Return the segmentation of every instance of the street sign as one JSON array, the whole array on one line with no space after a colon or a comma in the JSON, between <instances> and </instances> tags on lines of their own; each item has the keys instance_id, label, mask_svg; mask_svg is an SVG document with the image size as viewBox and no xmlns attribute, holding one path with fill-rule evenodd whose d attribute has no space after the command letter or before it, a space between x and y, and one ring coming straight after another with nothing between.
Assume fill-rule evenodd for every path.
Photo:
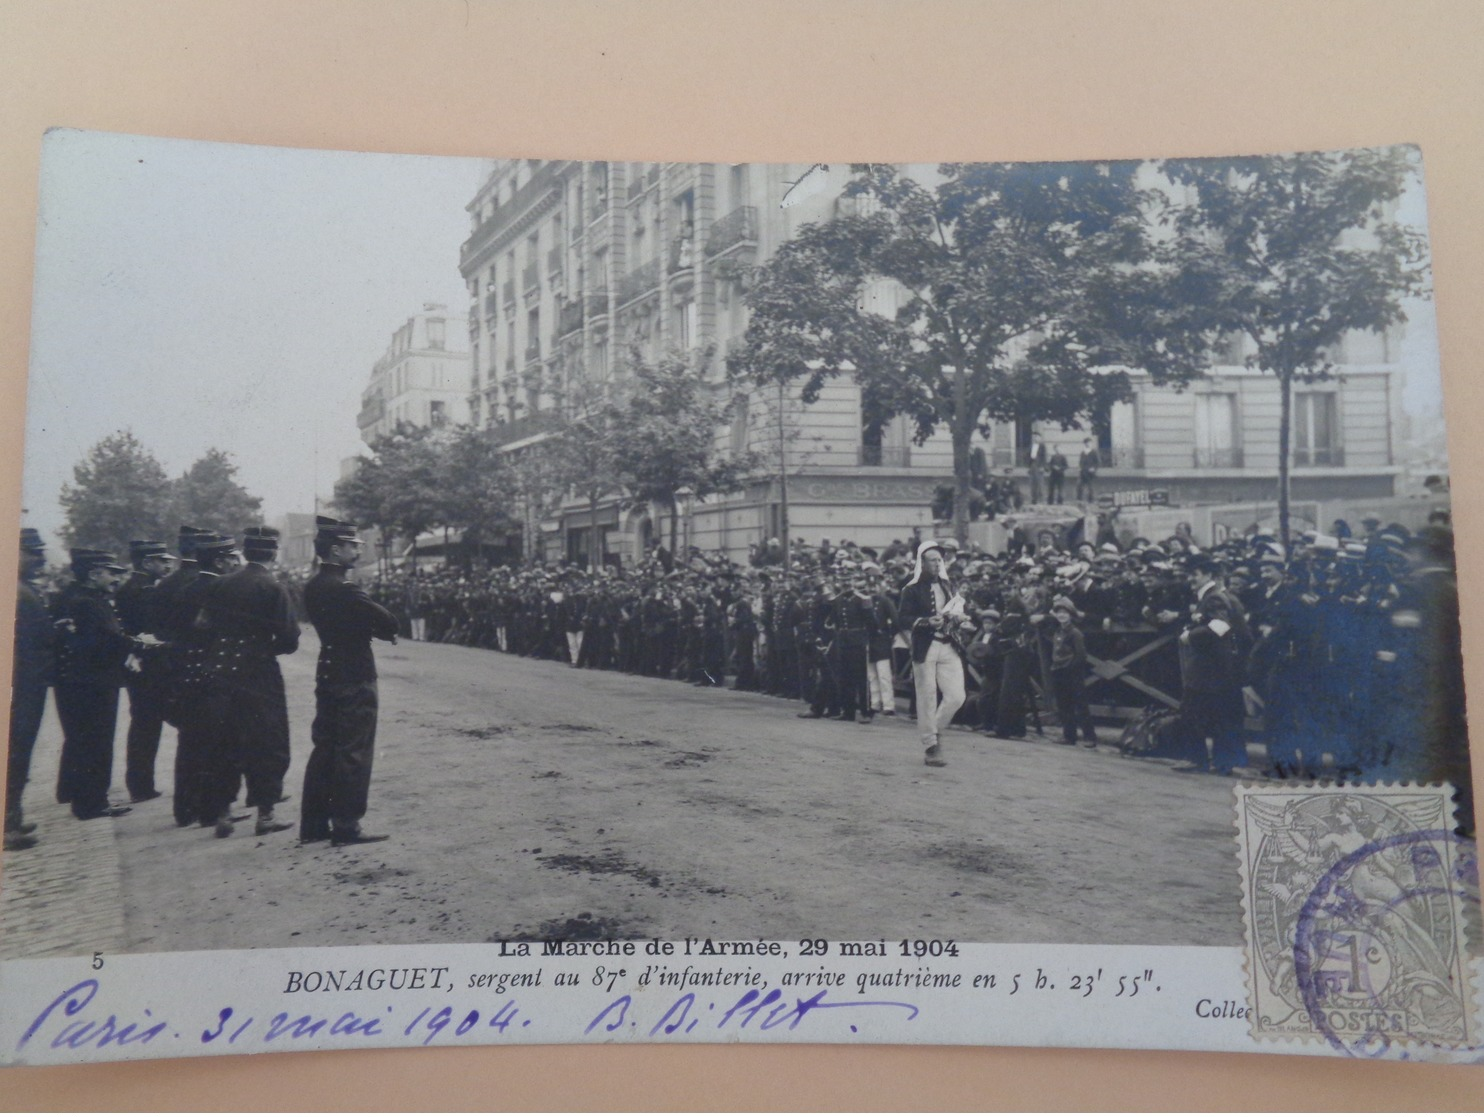
<instances>
[{"instance_id":1,"label":"street sign","mask_svg":"<svg viewBox=\"0 0 1484 1117\"><path fill-rule=\"evenodd\" d=\"M1098 506L1103 508L1124 507L1167 507L1170 503L1168 489L1140 489L1118 491L1099 495L1097 499Z\"/></svg>"}]
</instances>

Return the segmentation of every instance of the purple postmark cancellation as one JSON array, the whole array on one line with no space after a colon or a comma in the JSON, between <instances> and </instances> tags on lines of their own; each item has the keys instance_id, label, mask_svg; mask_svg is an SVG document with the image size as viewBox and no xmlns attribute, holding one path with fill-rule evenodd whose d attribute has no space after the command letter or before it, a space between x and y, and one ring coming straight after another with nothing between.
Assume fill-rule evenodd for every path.
<instances>
[{"instance_id":1,"label":"purple postmark cancellation","mask_svg":"<svg viewBox=\"0 0 1484 1117\"><path fill-rule=\"evenodd\" d=\"M1479 882L1474 844L1454 835L1451 787L1444 786L1240 786L1236 788L1252 1035L1259 1039L1317 1040L1349 1054L1376 1054L1419 1046L1469 1049L1479 1042L1470 967L1470 930L1478 924Z\"/></svg>"}]
</instances>

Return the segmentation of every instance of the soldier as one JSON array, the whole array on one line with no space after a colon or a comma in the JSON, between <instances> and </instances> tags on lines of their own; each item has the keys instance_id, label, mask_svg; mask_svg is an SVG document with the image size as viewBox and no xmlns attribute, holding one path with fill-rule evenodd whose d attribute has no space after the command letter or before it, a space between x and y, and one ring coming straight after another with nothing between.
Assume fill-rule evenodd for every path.
<instances>
[{"instance_id":1,"label":"soldier","mask_svg":"<svg viewBox=\"0 0 1484 1117\"><path fill-rule=\"evenodd\" d=\"M151 649L138 655L139 669L126 679L130 702L130 722L127 740L125 782L132 802L139 803L160 797L155 785L155 763L164 722L166 670L158 649ZM117 611L124 631L133 637L148 633L159 637L157 612L154 607L157 585L172 572L175 559L162 541L134 540L129 543L133 570L116 594Z\"/></svg>"},{"instance_id":2,"label":"soldier","mask_svg":"<svg viewBox=\"0 0 1484 1117\"><path fill-rule=\"evenodd\" d=\"M55 631L44 600L34 583L45 564L45 547L38 532L31 527L21 530L18 596L16 617L4 834L4 851L16 851L36 846L35 824L23 820L22 797L29 775L32 754L44 712L47 690L52 680Z\"/></svg>"},{"instance_id":3,"label":"soldier","mask_svg":"<svg viewBox=\"0 0 1484 1117\"><path fill-rule=\"evenodd\" d=\"M204 662L208 693L207 706L214 733L208 755L204 802L205 814L214 819L216 838L232 835L231 805L241 776L247 781L247 806L257 810L255 833L259 836L288 829L290 824L276 820L273 813L282 796L283 778L290 764L289 731L285 691L277 657L298 650L299 628L290 594L267 569L276 559L279 533L274 528L249 528L243 536L244 567L210 585L202 601L202 620L211 636Z\"/></svg>"},{"instance_id":4,"label":"soldier","mask_svg":"<svg viewBox=\"0 0 1484 1117\"><path fill-rule=\"evenodd\" d=\"M362 544L355 525L318 516L315 546L321 568L304 590L305 609L322 642L316 674L316 716L312 727L313 749L305 771L300 837L305 843L329 839L336 845L361 844L385 840L387 835L366 834L359 826L367 808L378 708L377 678L371 638L396 641L397 618L371 600L364 589L347 578L360 556Z\"/></svg>"},{"instance_id":5,"label":"soldier","mask_svg":"<svg viewBox=\"0 0 1484 1117\"><path fill-rule=\"evenodd\" d=\"M123 632L113 602L113 592L129 569L115 562L112 553L89 549L71 550L74 581L59 594L52 610L59 631L56 700L64 735L57 790L57 802L70 804L75 817L84 820L125 815L131 808L111 805L108 800L120 687L124 684L127 658L145 643Z\"/></svg>"},{"instance_id":6,"label":"soldier","mask_svg":"<svg viewBox=\"0 0 1484 1117\"><path fill-rule=\"evenodd\" d=\"M179 567L156 585L152 604L157 635L167 643L158 654L162 661L163 715L178 731L173 777L173 813L178 826L213 823L214 819L202 817L201 795L204 751L211 734L203 706L201 665L209 635L196 625L205 588L223 574L236 569L237 558L234 541L205 530L183 525L178 532Z\"/></svg>"}]
</instances>

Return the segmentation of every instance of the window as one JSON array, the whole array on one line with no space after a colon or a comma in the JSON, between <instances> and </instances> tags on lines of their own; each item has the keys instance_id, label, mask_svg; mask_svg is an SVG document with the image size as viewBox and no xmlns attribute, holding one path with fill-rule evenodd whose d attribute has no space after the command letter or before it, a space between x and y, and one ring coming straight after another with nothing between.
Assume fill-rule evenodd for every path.
<instances>
[{"instance_id":1,"label":"window","mask_svg":"<svg viewBox=\"0 0 1484 1117\"><path fill-rule=\"evenodd\" d=\"M730 169L729 180L729 195L730 209L734 210L748 203L749 171L749 164L732 164Z\"/></svg>"},{"instance_id":2,"label":"window","mask_svg":"<svg viewBox=\"0 0 1484 1117\"><path fill-rule=\"evenodd\" d=\"M1232 393L1206 393L1195 396L1195 442L1194 463L1196 467L1219 468L1232 468L1242 466L1242 454L1236 438L1236 396Z\"/></svg>"},{"instance_id":3,"label":"window","mask_svg":"<svg viewBox=\"0 0 1484 1117\"><path fill-rule=\"evenodd\" d=\"M698 343L698 323L697 306L694 298L685 302L678 308L677 325L679 346L683 349L689 349Z\"/></svg>"},{"instance_id":4,"label":"window","mask_svg":"<svg viewBox=\"0 0 1484 1117\"><path fill-rule=\"evenodd\" d=\"M427 344L430 349L441 350L445 348L446 332L446 320L442 318L428 318L426 322Z\"/></svg>"},{"instance_id":5,"label":"window","mask_svg":"<svg viewBox=\"0 0 1484 1117\"><path fill-rule=\"evenodd\" d=\"M429 403L429 421L431 426L442 426L446 421L446 406L444 401L434 400Z\"/></svg>"},{"instance_id":6,"label":"window","mask_svg":"<svg viewBox=\"0 0 1484 1117\"><path fill-rule=\"evenodd\" d=\"M1293 463L1299 466L1343 465L1343 451L1339 443L1337 396L1332 392L1296 392L1293 398L1292 431Z\"/></svg>"}]
</instances>

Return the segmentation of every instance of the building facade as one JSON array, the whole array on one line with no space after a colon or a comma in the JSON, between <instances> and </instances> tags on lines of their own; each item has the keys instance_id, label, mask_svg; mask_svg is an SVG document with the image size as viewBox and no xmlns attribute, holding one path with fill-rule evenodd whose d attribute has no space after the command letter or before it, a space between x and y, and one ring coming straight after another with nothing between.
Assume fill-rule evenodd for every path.
<instances>
[{"instance_id":1,"label":"building facade","mask_svg":"<svg viewBox=\"0 0 1484 1117\"><path fill-rule=\"evenodd\" d=\"M421 312L412 316L394 332L383 356L376 362L363 392L357 421L363 441L369 444L393 431L402 422L421 427L469 422L467 386L470 356L463 342L461 325L444 304L425 303Z\"/></svg>"},{"instance_id":2,"label":"building facade","mask_svg":"<svg viewBox=\"0 0 1484 1117\"><path fill-rule=\"evenodd\" d=\"M718 392L723 388L722 362L747 328L746 285L749 267L765 261L800 228L873 203L843 196L849 168L801 164L707 164L509 160L498 162L470 204L471 230L459 263L470 294L467 408L473 422L494 428L513 453L540 441L575 399L624 377L625 355L636 349L645 361L676 350L709 357ZM792 537L881 545L931 527L933 490L952 477L952 451L946 431L914 446L910 421L900 416L878 431L863 426L859 388L841 377L806 407L793 390L755 389L734 396L730 427L717 432L718 446L756 451L769 465L745 491L678 508L677 535L686 543L738 557L782 530L780 475L787 474L789 527ZM993 470L1023 473L1033 434L1069 456L1071 490L1084 437L1093 437L1104 462L1099 491L1164 489L1175 506L1275 499L1280 399L1276 378L1244 366L1245 351L1235 342L1204 378L1180 392L1133 374L1133 398L1074 431L1027 423L998 425L976 443ZM1293 499L1383 498L1396 492L1401 331L1383 337L1355 335L1333 355L1341 376L1294 392ZM669 531L668 513L609 502L598 514L596 554L628 562ZM539 527L541 557L589 561L595 545L587 506L574 500L557 509L526 510L530 528ZM897 310L897 291L887 282L868 293L868 308L887 315ZM934 169L923 166L908 172L927 181Z\"/></svg>"}]
</instances>

